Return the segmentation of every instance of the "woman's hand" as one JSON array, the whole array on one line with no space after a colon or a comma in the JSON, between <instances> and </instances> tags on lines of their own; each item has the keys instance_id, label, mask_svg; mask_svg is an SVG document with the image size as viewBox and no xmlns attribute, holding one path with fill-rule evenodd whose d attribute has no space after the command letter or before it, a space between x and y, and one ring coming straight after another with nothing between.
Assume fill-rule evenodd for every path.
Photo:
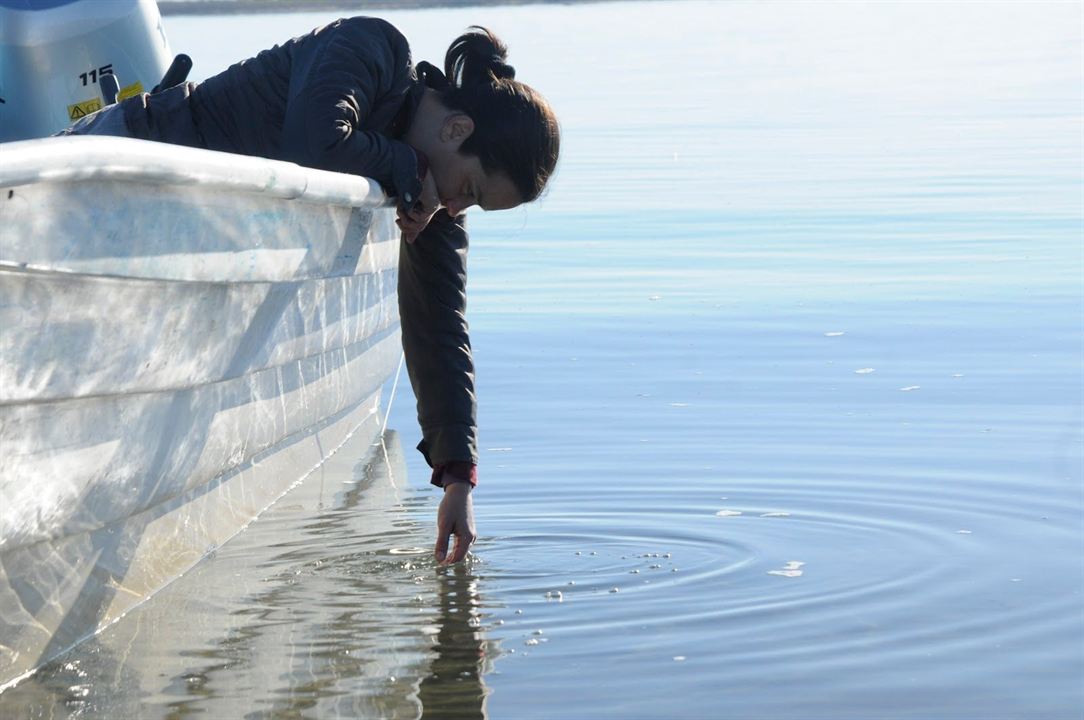
<instances>
[{"instance_id":1,"label":"woman's hand","mask_svg":"<svg viewBox=\"0 0 1084 720\"><path fill-rule=\"evenodd\" d=\"M440 209L441 205L436 185L431 172L427 171L422 181L422 188L419 198L411 208L405 209L400 207L397 211L397 219L396 223L402 232L403 239L411 244L425 228L434 214Z\"/></svg>"},{"instance_id":2,"label":"woman's hand","mask_svg":"<svg viewBox=\"0 0 1084 720\"><path fill-rule=\"evenodd\" d=\"M472 486L468 481L449 482L444 489L444 496L438 510L437 521L437 538L434 556L438 563L449 564L459 562L466 557L469 547L477 537L473 514L473 505L471 496ZM449 535L454 535L456 539L454 549L449 556Z\"/></svg>"}]
</instances>

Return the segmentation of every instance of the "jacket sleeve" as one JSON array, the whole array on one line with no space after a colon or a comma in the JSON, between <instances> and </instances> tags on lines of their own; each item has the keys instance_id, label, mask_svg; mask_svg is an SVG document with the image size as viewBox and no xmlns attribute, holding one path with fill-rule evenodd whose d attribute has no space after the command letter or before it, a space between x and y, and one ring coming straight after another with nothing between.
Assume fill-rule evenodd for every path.
<instances>
[{"instance_id":1,"label":"jacket sleeve","mask_svg":"<svg viewBox=\"0 0 1084 720\"><path fill-rule=\"evenodd\" d=\"M401 242L398 290L402 338L408 374L417 400L417 410L423 438L418 448L432 467L454 462L478 463L474 368L466 318L466 260L468 241L463 216L453 219L440 210L413 244Z\"/></svg>"},{"instance_id":2,"label":"jacket sleeve","mask_svg":"<svg viewBox=\"0 0 1084 720\"><path fill-rule=\"evenodd\" d=\"M283 124L283 158L309 167L370 177L379 182L388 193L401 197L408 193L417 196L421 186L417 176L417 158L411 147L376 130L365 130L366 122L377 106L397 94L405 96L410 86L412 68L408 43L399 32L386 22L370 18L354 18L327 29L313 38L312 56L297 63L304 76L293 78Z\"/></svg>"}]
</instances>

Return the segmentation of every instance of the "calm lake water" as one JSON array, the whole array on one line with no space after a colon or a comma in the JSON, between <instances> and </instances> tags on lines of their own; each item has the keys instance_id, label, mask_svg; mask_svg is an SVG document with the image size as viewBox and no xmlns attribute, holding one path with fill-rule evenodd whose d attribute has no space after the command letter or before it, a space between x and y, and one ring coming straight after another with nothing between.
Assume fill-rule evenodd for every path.
<instances>
[{"instance_id":1,"label":"calm lake water","mask_svg":"<svg viewBox=\"0 0 1084 720\"><path fill-rule=\"evenodd\" d=\"M373 717L854 719L1076 719L1084 715L1084 289L1084 7L1079 3L785 3L661 2L388 12L423 58L435 59L467 24L488 24L508 41L519 77L547 93L564 122L564 160L549 196L524 210L472 215L470 311L477 364L483 453L475 507L481 536L471 563L454 571L436 569L430 557L437 492L426 484L409 388L400 385L382 447L349 447L209 560L97 638L0 697L2 717ZM166 18L172 49L193 55L196 79L336 16L328 14Z\"/></svg>"}]
</instances>

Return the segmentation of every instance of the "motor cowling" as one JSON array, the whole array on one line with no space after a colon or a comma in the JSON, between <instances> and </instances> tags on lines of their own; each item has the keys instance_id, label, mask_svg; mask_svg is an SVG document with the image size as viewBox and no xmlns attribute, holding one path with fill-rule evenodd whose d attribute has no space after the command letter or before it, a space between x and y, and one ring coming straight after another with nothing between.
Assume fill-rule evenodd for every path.
<instances>
[{"instance_id":1,"label":"motor cowling","mask_svg":"<svg viewBox=\"0 0 1084 720\"><path fill-rule=\"evenodd\" d=\"M118 81L117 101L150 90L163 79L172 57L155 0L0 0L0 143L50 135L106 105L101 86L102 78L111 75Z\"/></svg>"}]
</instances>

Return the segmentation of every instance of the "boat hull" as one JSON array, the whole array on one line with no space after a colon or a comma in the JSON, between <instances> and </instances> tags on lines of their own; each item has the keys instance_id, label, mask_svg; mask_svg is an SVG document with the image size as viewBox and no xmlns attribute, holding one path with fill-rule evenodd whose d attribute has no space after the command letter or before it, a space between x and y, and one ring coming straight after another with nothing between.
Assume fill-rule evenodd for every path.
<instances>
[{"instance_id":1,"label":"boat hull","mask_svg":"<svg viewBox=\"0 0 1084 720\"><path fill-rule=\"evenodd\" d=\"M6 144L0 178L0 586L0 688L122 616L233 535L340 446L353 433L376 435L382 424L381 390L401 357L396 296L398 233L382 191L369 181L275 162L125 139L86 137Z\"/></svg>"}]
</instances>

